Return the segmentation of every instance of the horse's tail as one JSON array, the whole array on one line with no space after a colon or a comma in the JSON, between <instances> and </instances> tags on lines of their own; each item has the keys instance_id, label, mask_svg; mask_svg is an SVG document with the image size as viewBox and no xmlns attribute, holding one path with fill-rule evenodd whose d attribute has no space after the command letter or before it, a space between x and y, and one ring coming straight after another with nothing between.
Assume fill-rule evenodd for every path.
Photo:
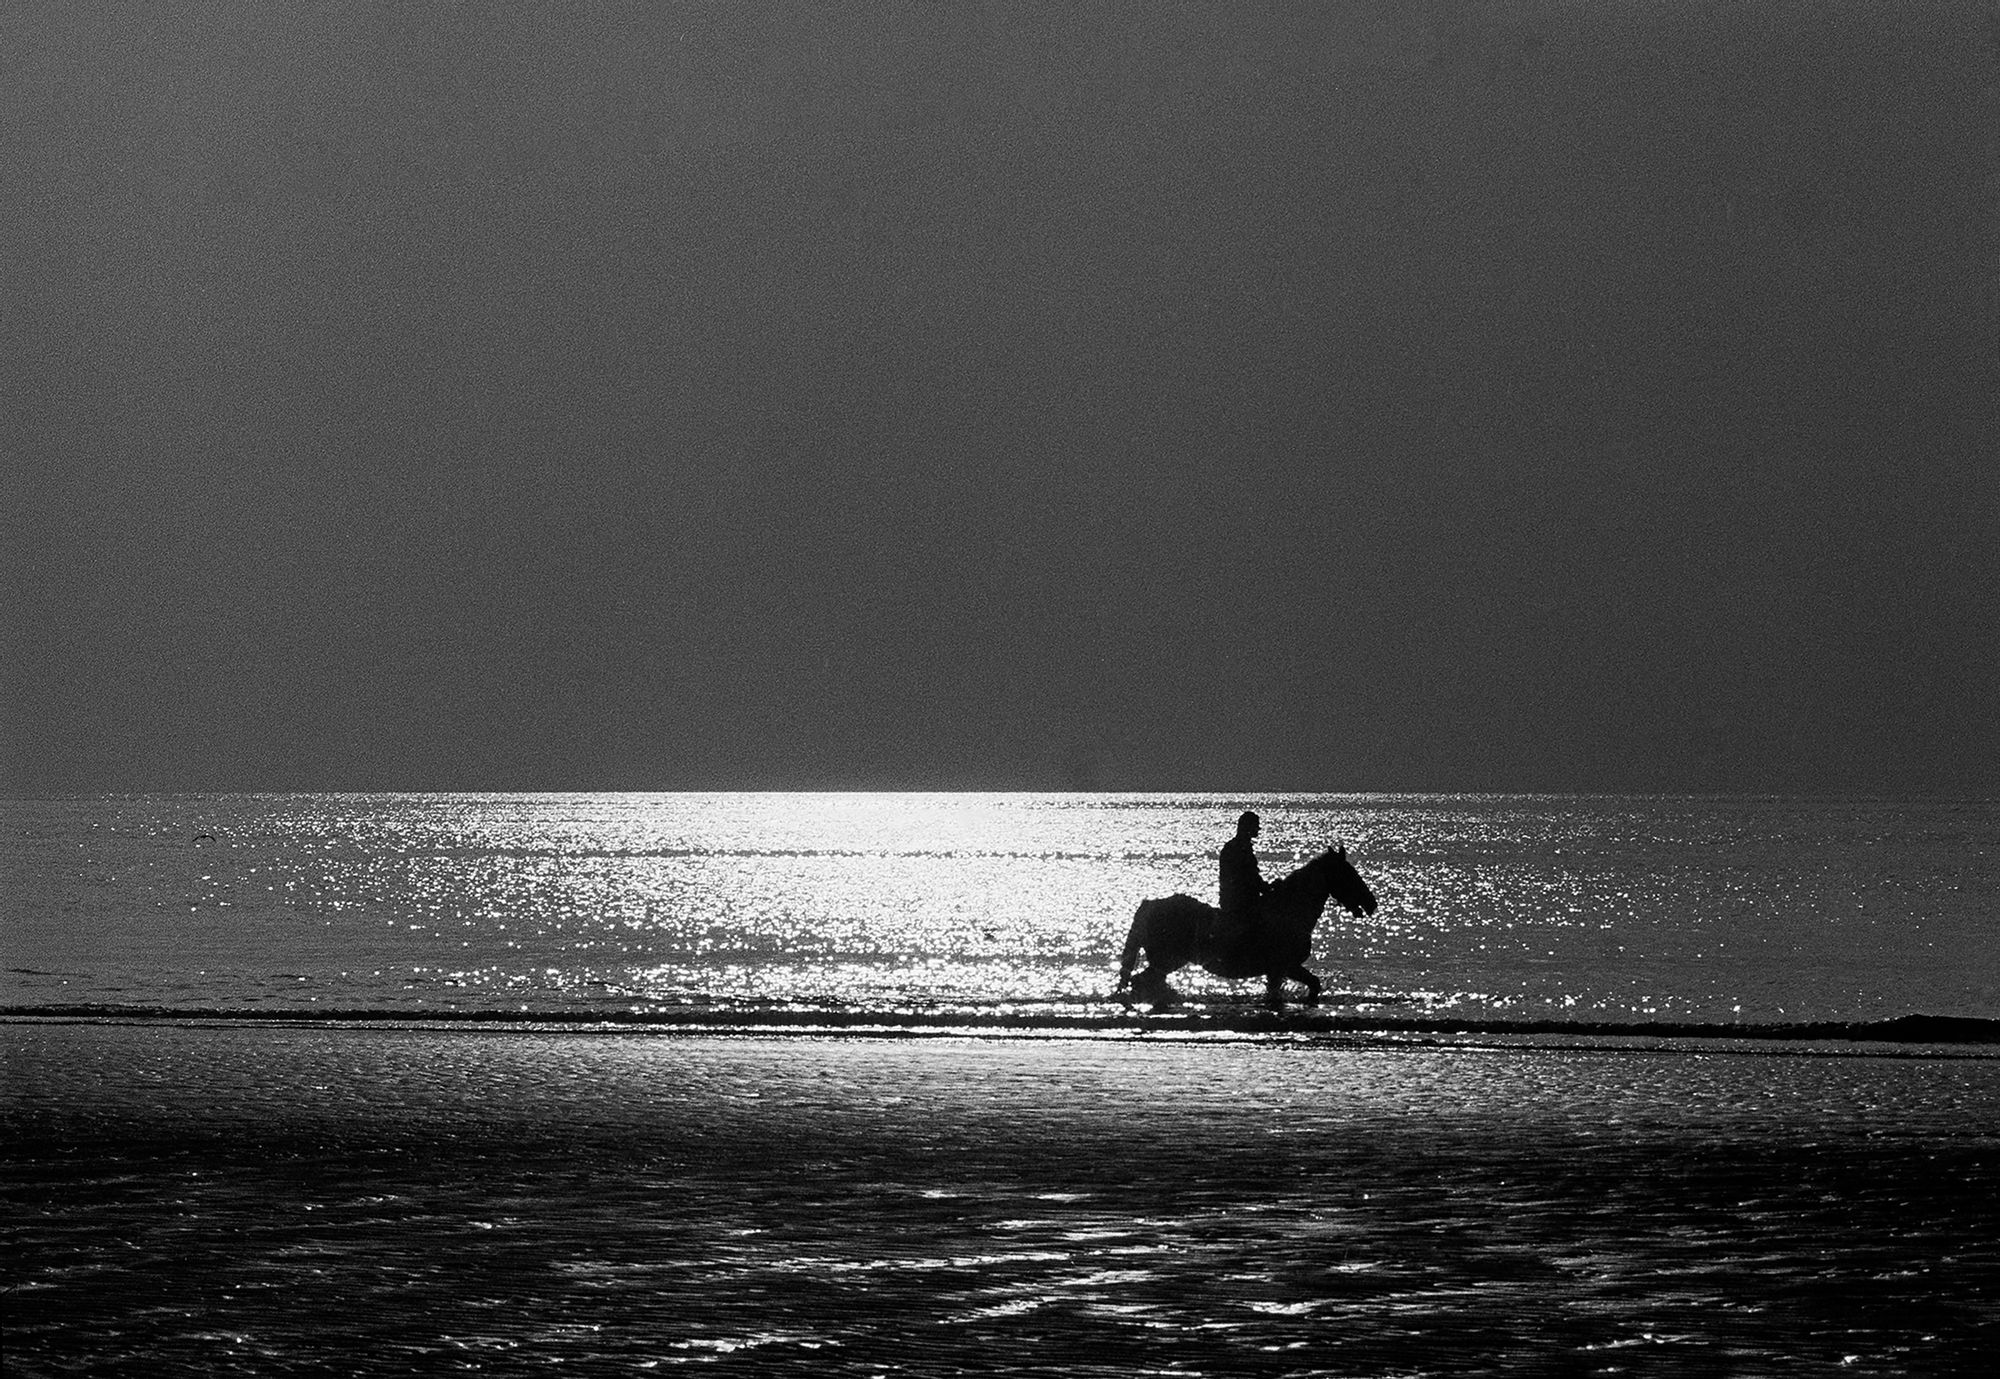
<instances>
[{"instance_id":1,"label":"horse's tail","mask_svg":"<svg viewBox=\"0 0 2000 1379\"><path fill-rule=\"evenodd\" d=\"M1144 945L1144 936L1142 932L1142 921L1151 902L1143 900L1135 913L1122 954L1119 978L1114 992L1124 992L1129 986L1139 953Z\"/></svg>"}]
</instances>

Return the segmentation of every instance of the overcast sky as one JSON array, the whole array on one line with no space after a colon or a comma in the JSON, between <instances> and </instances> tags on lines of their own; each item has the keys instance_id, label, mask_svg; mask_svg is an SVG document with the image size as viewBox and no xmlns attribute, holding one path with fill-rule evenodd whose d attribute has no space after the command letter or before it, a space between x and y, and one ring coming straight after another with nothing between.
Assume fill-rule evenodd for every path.
<instances>
[{"instance_id":1,"label":"overcast sky","mask_svg":"<svg viewBox=\"0 0 2000 1379\"><path fill-rule=\"evenodd\" d=\"M1989 3L1745 3L821 4L64 4L0 18L0 339L6 588L2 782L10 789L905 787L974 788L2000 790L2000 223L2000 36Z\"/></svg>"}]
</instances>

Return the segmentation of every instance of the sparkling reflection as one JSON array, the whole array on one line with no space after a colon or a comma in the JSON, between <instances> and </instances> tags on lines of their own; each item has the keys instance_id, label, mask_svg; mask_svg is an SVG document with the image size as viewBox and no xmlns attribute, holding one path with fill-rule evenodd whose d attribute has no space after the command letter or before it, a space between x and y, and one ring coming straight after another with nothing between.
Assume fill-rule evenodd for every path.
<instances>
[{"instance_id":1,"label":"sparkling reflection","mask_svg":"<svg viewBox=\"0 0 2000 1379\"><path fill-rule=\"evenodd\" d=\"M11 1003L122 1003L209 1008L478 1009L503 1004L586 1010L750 1002L906 1009L1056 1003L1104 1010L1125 928L1139 899L1182 891L1213 898L1215 852L1245 798L1195 795L719 794L135 797L12 803L4 859L17 884L3 997ZM1336 840L1346 843L1383 902L1373 917L1330 916L1318 929L1314 961L1340 1010L1576 1018L1871 1019L1919 1010L1989 1016L2000 1008L2000 948L1989 923L2000 889L1983 844L1997 821L1992 804L1918 806L1771 800L1289 795L1251 798L1266 820L1259 853L1274 876ZM1185 973L1175 983L1194 1005L1251 1002L1256 989Z\"/></svg>"}]
</instances>

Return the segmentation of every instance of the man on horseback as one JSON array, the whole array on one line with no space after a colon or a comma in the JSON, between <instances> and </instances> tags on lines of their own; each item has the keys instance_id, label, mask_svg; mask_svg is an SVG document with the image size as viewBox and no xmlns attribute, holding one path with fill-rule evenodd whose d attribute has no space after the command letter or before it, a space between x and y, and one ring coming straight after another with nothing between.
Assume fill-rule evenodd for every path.
<instances>
[{"instance_id":1,"label":"man on horseback","mask_svg":"<svg viewBox=\"0 0 2000 1379\"><path fill-rule=\"evenodd\" d=\"M1224 845L1220 852L1218 893L1220 916L1219 944L1226 948L1235 948L1251 939L1261 917L1262 901L1270 885L1262 878L1252 842L1261 830L1261 818L1253 811L1246 811L1240 816L1235 836Z\"/></svg>"},{"instance_id":2,"label":"man on horseback","mask_svg":"<svg viewBox=\"0 0 2000 1379\"><path fill-rule=\"evenodd\" d=\"M1192 963L1225 980L1265 979L1267 1003L1280 1005L1287 981L1305 984L1308 1004L1317 1003L1322 983L1303 963L1311 954L1313 931L1331 900L1357 918L1376 913L1376 897L1350 863L1344 847L1331 847L1273 885L1263 882L1252 846L1261 824L1253 811L1240 818L1236 836L1222 849L1219 872L1221 909L1188 894L1146 899L1137 907L1121 954L1116 993L1129 993L1132 1000L1168 1005L1178 998L1165 978Z\"/></svg>"}]
</instances>

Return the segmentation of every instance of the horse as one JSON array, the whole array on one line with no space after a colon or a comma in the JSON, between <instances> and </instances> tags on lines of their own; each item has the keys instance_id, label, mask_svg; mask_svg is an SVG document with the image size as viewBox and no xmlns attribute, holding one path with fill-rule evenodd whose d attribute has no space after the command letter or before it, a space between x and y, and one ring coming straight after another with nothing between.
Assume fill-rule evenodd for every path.
<instances>
[{"instance_id":1,"label":"horse","mask_svg":"<svg viewBox=\"0 0 2000 1379\"><path fill-rule=\"evenodd\" d=\"M1307 988L1307 1005L1317 1005L1322 989L1319 979L1302 964L1310 949L1312 932L1330 898L1357 917L1374 914L1378 905L1372 890L1348 861L1344 846L1334 846L1270 886L1263 897L1258 921L1247 935L1229 935L1220 910L1186 894L1145 900L1138 906L1125 944L1115 995L1130 990L1132 999L1166 1004L1176 997L1165 976L1193 962L1218 976L1233 979L1264 977L1267 1004L1282 1007L1286 980L1297 980ZM1149 964L1134 976L1134 967L1143 949Z\"/></svg>"}]
</instances>

